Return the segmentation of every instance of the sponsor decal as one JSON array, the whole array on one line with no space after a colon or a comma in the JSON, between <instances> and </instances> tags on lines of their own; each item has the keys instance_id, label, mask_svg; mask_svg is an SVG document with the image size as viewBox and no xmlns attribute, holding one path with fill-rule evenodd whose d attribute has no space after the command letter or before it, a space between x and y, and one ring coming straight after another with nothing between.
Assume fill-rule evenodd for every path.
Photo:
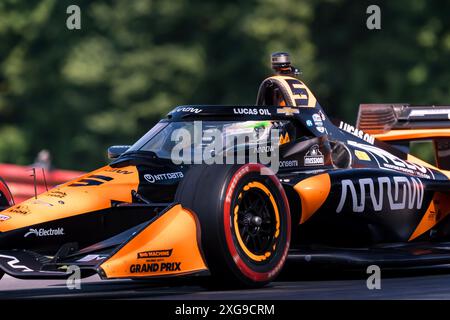
<instances>
[{"instance_id":1,"label":"sponsor decal","mask_svg":"<svg viewBox=\"0 0 450 320\"><path fill-rule=\"evenodd\" d=\"M173 112L181 112L194 113L198 114L198 113L202 112L202 109L193 107L180 107L174 110L176 111Z\"/></svg>"},{"instance_id":2,"label":"sponsor decal","mask_svg":"<svg viewBox=\"0 0 450 320\"><path fill-rule=\"evenodd\" d=\"M280 138L279 145L280 145L290 142L290 138L288 133L286 133L283 137L283 134L280 134Z\"/></svg>"},{"instance_id":3,"label":"sponsor decal","mask_svg":"<svg viewBox=\"0 0 450 320\"><path fill-rule=\"evenodd\" d=\"M322 120L321 116L317 113L316 113L312 115L313 121L316 122L322 121Z\"/></svg>"},{"instance_id":4,"label":"sponsor decal","mask_svg":"<svg viewBox=\"0 0 450 320\"><path fill-rule=\"evenodd\" d=\"M388 163L382 163L381 166L382 169L390 170L407 173L408 174L414 175L425 178L429 179L432 177L431 176L420 171L419 171L415 168L407 168L403 166L399 166Z\"/></svg>"},{"instance_id":5,"label":"sponsor decal","mask_svg":"<svg viewBox=\"0 0 450 320\"><path fill-rule=\"evenodd\" d=\"M259 146L255 148L253 148L255 154L256 153L263 153L274 152L275 148L274 146Z\"/></svg>"},{"instance_id":6,"label":"sponsor decal","mask_svg":"<svg viewBox=\"0 0 450 320\"><path fill-rule=\"evenodd\" d=\"M425 167L418 164L406 161L399 158L384 150L374 146L358 143L354 141L348 141L348 144L365 150L365 152L372 154L375 158L378 164L379 168L387 170L395 171L417 176L423 178L429 179L434 178L433 172L429 169Z\"/></svg>"},{"instance_id":7,"label":"sponsor decal","mask_svg":"<svg viewBox=\"0 0 450 320\"><path fill-rule=\"evenodd\" d=\"M60 236L65 235L64 230L64 228L49 229L39 228L41 229L36 229L30 228L28 232L24 235L24 238L26 238L30 236L42 237L55 236Z\"/></svg>"},{"instance_id":8,"label":"sponsor decal","mask_svg":"<svg viewBox=\"0 0 450 320\"><path fill-rule=\"evenodd\" d=\"M325 131L324 125L322 117L319 113L316 113L312 115L312 116L314 123L315 126L317 131L321 133L324 133Z\"/></svg>"},{"instance_id":9,"label":"sponsor decal","mask_svg":"<svg viewBox=\"0 0 450 320\"><path fill-rule=\"evenodd\" d=\"M369 178L359 179L356 183L360 188L355 187L355 183L351 180L345 179L341 181L342 188L340 201L336 210L337 214L341 212L348 199L352 205L352 211L356 213L365 211L367 201L376 213L385 210L389 210L422 209L424 194L424 187L420 179L412 177L398 176L392 178L388 177Z\"/></svg>"},{"instance_id":10,"label":"sponsor decal","mask_svg":"<svg viewBox=\"0 0 450 320\"><path fill-rule=\"evenodd\" d=\"M169 180L180 179L184 177L183 173L181 172L174 172L172 173L153 174L146 174L145 173L144 178L147 182L152 183L164 181Z\"/></svg>"},{"instance_id":11,"label":"sponsor decal","mask_svg":"<svg viewBox=\"0 0 450 320\"><path fill-rule=\"evenodd\" d=\"M306 124L308 127L312 127L313 126L313 122L311 120L307 120L306 123Z\"/></svg>"},{"instance_id":12,"label":"sponsor decal","mask_svg":"<svg viewBox=\"0 0 450 320\"><path fill-rule=\"evenodd\" d=\"M106 169L105 172L109 172L114 173L126 175L134 173L131 171L129 171L116 168L108 168L110 169Z\"/></svg>"},{"instance_id":13,"label":"sponsor decal","mask_svg":"<svg viewBox=\"0 0 450 320\"><path fill-rule=\"evenodd\" d=\"M311 147L306 154L304 158L304 165L307 166L317 166L324 165L324 157L322 153L321 153L319 149L319 145L316 144Z\"/></svg>"},{"instance_id":14,"label":"sponsor decal","mask_svg":"<svg viewBox=\"0 0 450 320\"><path fill-rule=\"evenodd\" d=\"M324 113L320 110L318 113L320 116L323 122L326 118L326 117Z\"/></svg>"},{"instance_id":15,"label":"sponsor decal","mask_svg":"<svg viewBox=\"0 0 450 320\"><path fill-rule=\"evenodd\" d=\"M411 117L427 117L425 116L447 115L447 118L450 119L450 111L447 109L422 109L416 110L412 109L409 115Z\"/></svg>"},{"instance_id":16,"label":"sponsor decal","mask_svg":"<svg viewBox=\"0 0 450 320\"><path fill-rule=\"evenodd\" d=\"M35 200L31 203L38 205L41 205L51 207L54 205L52 204L51 203L40 200Z\"/></svg>"},{"instance_id":17,"label":"sponsor decal","mask_svg":"<svg viewBox=\"0 0 450 320\"><path fill-rule=\"evenodd\" d=\"M95 174L97 175L92 175L85 178L79 180L69 185L71 187L77 187L96 186L101 185L107 182L114 180L114 178L108 176Z\"/></svg>"},{"instance_id":18,"label":"sponsor decal","mask_svg":"<svg viewBox=\"0 0 450 320\"><path fill-rule=\"evenodd\" d=\"M369 161L371 160L369 156L366 152L359 150L355 150L354 152L356 157L360 160L363 161Z\"/></svg>"},{"instance_id":19,"label":"sponsor decal","mask_svg":"<svg viewBox=\"0 0 450 320\"><path fill-rule=\"evenodd\" d=\"M90 254L76 261L79 262L84 262L99 261L103 260L107 257L105 256L103 256L94 254Z\"/></svg>"},{"instance_id":20,"label":"sponsor decal","mask_svg":"<svg viewBox=\"0 0 450 320\"><path fill-rule=\"evenodd\" d=\"M138 259L160 258L166 258L171 256L173 251L173 249L168 249L166 250L157 250L141 252L138 253L137 256Z\"/></svg>"},{"instance_id":21,"label":"sponsor decal","mask_svg":"<svg viewBox=\"0 0 450 320\"><path fill-rule=\"evenodd\" d=\"M371 135L364 132L363 131L356 128L355 127L341 121L339 126L339 130L340 129L349 133L371 144L374 144L375 138Z\"/></svg>"},{"instance_id":22,"label":"sponsor decal","mask_svg":"<svg viewBox=\"0 0 450 320\"><path fill-rule=\"evenodd\" d=\"M25 215L30 213L30 210L28 206L26 205L18 205L8 210L8 212L21 214Z\"/></svg>"},{"instance_id":23,"label":"sponsor decal","mask_svg":"<svg viewBox=\"0 0 450 320\"><path fill-rule=\"evenodd\" d=\"M295 114L298 114L299 112L298 108L286 107L282 107L284 108L277 108L277 113L280 114L285 114L287 116L291 116Z\"/></svg>"},{"instance_id":24,"label":"sponsor decal","mask_svg":"<svg viewBox=\"0 0 450 320\"><path fill-rule=\"evenodd\" d=\"M51 197L61 198L59 199L61 199L66 197L68 193L57 190L52 190L50 191L49 191L47 195Z\"/></svg>"},{"instance_id":25,"label":"sponsor decal","mask_svg":"<svg viewBox=\"0 0 450 320\"><path fill-rule=\"evenodd\" d=\"M225 202L227 203L231 203L231 195L233 194L238 182L244 175L250 171L250 167L248 166L243 167L245 168L239 169L239 170L235 175L233 178L229 187L229 191L226 196Z\"/></svg>"},{"instance_id":26,"label":"sponsor decal","mask_svg":"<svg viewBox=\"0 0 450 320\"><path fill-rule=\"evenodd\" d=\"M0 214L0 222L5 221L10 219L11 217L6 215Z\"/></svg>"},{"instance_id":27,"label":"sponsor decal","mask_svg":"<svg viewBox=\"0 0 450 320\"><path fill-rule=\"evenodd\" d=\"M325 128L321 126L316 126L317 131L320 133L324 133L325 132Z\"/></svg>"},{"instance_id":28,"label":"sponsor decal","mask_svg":"<svg viewBox=\"0 0 450 320\"><path fill-rule=\"evenodd\" d=\"M168 262L166 263L154 263L136 264L132 264L130 267L130 273L144 273L165 272L170 272L181 271L181 262Z\"/></svg>"},{"instance_id":29,"label":"sponsor decal","mask_svg":"<svg viewBox=\"0 0 450 320\"><path fill-rule=\"evenodd\" d=\"M268 109L260 108L233 108L233 113L235 114L254 115L271 115L270 111Z\"/></svg>"},{"instance_id":30,"label":"sponsor decal","mask_svg":"<svg viewBox=\"0 0 450 320\"><path fill-rule=\"evenodd\" d=\"M279 166L281 168L294 167L298 167L298 160L286 160L284 161L280 161Z\"/></svg>"}]
</instances>

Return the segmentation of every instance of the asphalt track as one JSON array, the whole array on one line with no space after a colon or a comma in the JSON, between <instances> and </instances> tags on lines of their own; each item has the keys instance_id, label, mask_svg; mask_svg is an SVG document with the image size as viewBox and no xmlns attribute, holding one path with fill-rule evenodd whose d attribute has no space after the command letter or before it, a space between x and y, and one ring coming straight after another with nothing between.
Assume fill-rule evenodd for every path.
<instances>
[{"instance_id":1,"label":"asphalt track","mask_svg":"<svg viewBox=\"0 0 450 320\"><path fill-rule=\"evenodd\" d=\"M65 280L18 280L5 275L0 281L0 299L143 299L174 300L263 300L267 299L274 300L321 300L336 299L340 300L383 299L450 299L450 270L441 270L405 272L382 272L381 285L381 290L369 290L366 285L367 275L361 271L354 273L348 273L332 270L292 275L291 273L282 275L280 279L264 288L249 290L213 290L205 288L206 278L175 278L160 280L135 281L131 280L114 280L102 281L97 275L82 280L80 289L68 290Z\"/></svg>"}]
</instances>

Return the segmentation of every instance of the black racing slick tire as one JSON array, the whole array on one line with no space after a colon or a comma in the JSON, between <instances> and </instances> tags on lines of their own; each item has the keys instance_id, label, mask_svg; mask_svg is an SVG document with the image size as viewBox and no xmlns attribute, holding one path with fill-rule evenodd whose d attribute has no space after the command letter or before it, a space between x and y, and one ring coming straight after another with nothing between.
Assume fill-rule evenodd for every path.
<instances>
[{"instance_id":1,"label":"black racing slick tire","mask_svg":"<svg viewBox=\"0 0 450 320\"><path fill-rule=\"evenodd\" d=\"M242 165L193 165L188 171L178 188L174 199L185 208L197 215L201 228L201 249L215 285L227 287L245 286L250 287L260 287L275 279L281 270L287 258L290 243L291 225L291 220L288 200L281 184L274 173L267 175L269 169L259 164L246 164ZM266 174L260 175L263 168Z\"/></svg>"}]
</instances>

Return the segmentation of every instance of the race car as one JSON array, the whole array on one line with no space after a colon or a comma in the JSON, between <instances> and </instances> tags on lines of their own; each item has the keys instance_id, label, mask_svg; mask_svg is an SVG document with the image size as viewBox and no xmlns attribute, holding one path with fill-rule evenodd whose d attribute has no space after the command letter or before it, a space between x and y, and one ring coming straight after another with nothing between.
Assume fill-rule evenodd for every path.
<instances>
[{"instance_id":1,"label":"race car","mask_svg":"<svg viewBox=\"0 0 450 320\"><path fill-rule=\"evenodd\" d=\"M264 80L259 87L256 104L251 106L214 106L200 105L176 107L132 146L113 146L108 151L112 163L0 212L0 267L3 272L20 279L65 278L78 267L83 277L97 274L103 279L131 278L136 279L171 276L204 275L220 285L260 287L275 279L287 262L294 260L307 264L357 266L375 264L386 267L425 267L450 263L449 238L450 143L449 107L397 105L361 105L356 126L330 120L308 87L298 79L298 70L291 65L288 53L276 53L271 57L275 74ZM410 143L416 140L433 140L436 148L436 164L429 164L409 154Z\"/></svg>"}]
</instances>

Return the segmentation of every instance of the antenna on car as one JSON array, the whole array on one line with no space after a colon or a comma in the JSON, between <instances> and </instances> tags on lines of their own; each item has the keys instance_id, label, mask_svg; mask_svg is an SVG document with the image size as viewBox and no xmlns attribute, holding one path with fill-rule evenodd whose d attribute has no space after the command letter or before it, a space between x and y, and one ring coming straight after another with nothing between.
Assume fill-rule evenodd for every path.
<instances>
[{"instance_id":1,"label":"antenna on car","mask_svg":"<svg viewBox=\"0 0 450 320\"><path fill-rule=\"evenodd\" d=\"M47 193L48 191L48 187L45 173L45 169L43 168L42 167L42 172L45 186Z\"/></svg>"},{"instance_id":2,"label":"antenna on car","mask_svg":"<svg viewBox=\"0 0 450 320\"><path fill-rule=\"evenodd\" d=\"M36 168L33 167L31 170L33 172L32 175L29 175L33 177L34 181L34 187L35 199L37 199L37 188L36 173Z\"/></svg>"},{"instance_id":3,"label":"antenna on car","mask_svg":"<svg viewBox=\"0 0 450 320\"><path fill-rule=\"evenodd\" d=\"M282 75L297 76L301 74L300 70L297 68L291 65L290 57L288 53L284 52L276 52L271 54L271 65L273 70L274 70L277 75Z\"/></svg>"}]
</instances>

